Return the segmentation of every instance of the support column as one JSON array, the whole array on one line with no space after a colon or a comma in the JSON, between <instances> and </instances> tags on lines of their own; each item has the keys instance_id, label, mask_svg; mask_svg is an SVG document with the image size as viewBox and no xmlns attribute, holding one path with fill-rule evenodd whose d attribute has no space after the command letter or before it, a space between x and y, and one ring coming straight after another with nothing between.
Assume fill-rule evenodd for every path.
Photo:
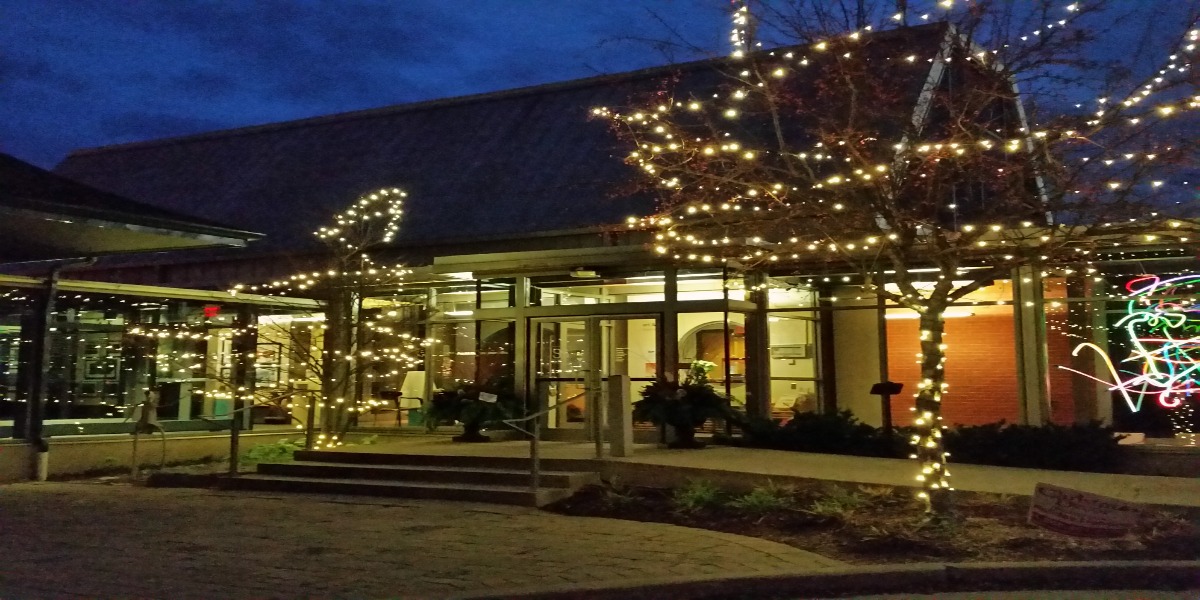
<instances>
[{"instance_id":1,"label":"support column","mask_svg":"<svg viewBox=\"0 0 1200 600\"><path fill-rule=\"evenodd\" d=\"M31 320L32 326L30 333L31 349L28 355L29 359L28 370L31 376L26 380L28 386L25 391L26 403L25 410L17 410L13 435L39 447L38 451L42 451L45 409L45 403L47 399L52 343L51 323L52 324L58 285L59 267L54 267L46 281L35 312Z\"/></svg>"},{"instance_id":2,"label":"support column","mask_svg":"<svg viewBox=\"0 0 1200 600\"><path fill-rule=\"evenodd\" d=\"M243 305L238 308L237 316L234 323L235 333L232 342L233 363L232 368L233 400L231 412L231 427L229 469L230 477L238 474L240 451L240 431L251 428L253 397L255 384L254 380L257 345L257 329L252 327L254 323L254 309L247 305Z\"/></svg>"},{"instance_id":3,"label":"support column","mask_svg":"<svg viewBox=\"0 0 1200 600\"><path fill-rule=\"evenodd\" d=\"M881 293L877 293L877 326L878 344L879 382L890 382L888 358L888 342L886 312L886 297ZM881 407L881 427L887 435L891 435L893 431L893 426L891 406L891 394L884 393L880 395Z\"/></svg>"},{"instance_id":4,"label":"support column","mask_svg":"<svg viewBox=\"0 0 1200 600\"><path fill-rule=\"evenodd\" d=\"M607 370L604 360L603 349L604 324L597 318L589 318L585 326L588 362L585 376L586 402L586 414L591 436L594 443L595 458L603 458L604 430L606 408L605 403L604 374Z\"/></svg>"},{"instance_id":5,"label":"support column","mask_svg":"<svg viewBox=\"0 0 1200 600\"><path fill-rule=\"evenodd\" d=\"M1069 277L1066 283L1066 305L1065 328L1069 331L1073 330L1084 331L1090 327L1092 317L1090 303L1086 301L1076 303L1075 299L1085 298L1088 294L1088 284L1082 277ZM1073 410L1073 423L1086 423L1097 419L1096 394L1094 394L1095 382L1080 376L1073 376L1070 381ZM1072 369L1085 373L1092 373L1093 357L1091 351L1072 355L1069 362Z\"/></svg>"},{"instance_id":6,"label":"support column","mask_svg":"<svg viewBox=\"0 0 1200 600\"><path fill-rule=\"evenodd\" d=\"M609 456L614 457L625 457L632 455L634 440L633 436L632 407L629 396L630 382L629 376L624 374L609 375L607 394L608 402L607 412L609 445Z\"/></svg>"},{"instance_id":7,"label":"support column","mask_svg":"<svg viewBox=\"0 0 1200 600\"><path fill-rule=\"evenodd\" d=\"M514 313L513 365L514 385L514 393L529 413L533 413L541 409L531 406L532 399L537 394L530 394L529 385L529 324L526 310L529 304L530 281L529 277L519 276L514 281L513 305Z\"/></svg>"},{"instance_id":8,"label":"support column","mask_svg":"<svg viewBox=\"0 0 1200 600\"><path fill-rule=\"evenodd\" d=\"M820 397L820 414L835 414L846 406L839 405L837 379L838 372L836 362L834 327L834 317L835 313L831 304L822 306L819 299L818 304L819 309L817 313L819 317L818 325L820 340L817 354L821 377L822 387Z\"/></svg>"},{"instance_id":9,"label":"support column","mask_svg":"<svg viewBox=\"0 0 1200 600\"><path fill-rule=\"evenodd\" d=\"M1018 375L1019 423L1029 425L1041 425L1047 423L1050 416L1049 397L1050 390L1042 277L1040 265L1018 267L1012 271L1013 307Z\"/></svg>"},{"instance_id":10,"label":"support column","mask_svg":"<svg viewBox=\"0 0 1200 600\"><path fill-rule=\"evenodd\" d=\"M656 377L661 380L666 379L673 381L678 380L678 364L679 360L678 339L678 303L677 294L678 290L677 269L672 266L664 270L664 310L659 329L660 352L656 365Z\"/></svg>"},{"instance_id":11,"label":"support column","mask_svg":"<svg viewBox=\"0 0 1200 600\"><path fill-rule=\"evenodd\" d=\"M1097 280L1093 279L1088 287L1088 314L1090 318L1091 342L1108 353L1109 349L1109 329L1107 311L1107 301L1101 298L1101 293L1107 288L1107 280L1103 279ZM1113 393L1104 385L1095 383L1091 386L1094 397L1094 411L1092 417L1109 426L1113 425ZM1091 353L1091 365L1094 373L1101 377L1111 377L1105 358L1095 353Z\"/></svg>"},{"instance_id":12,"label":"support column","mask_svg":"<svg viewBox=\"0 0 1200 600\"><path fill-rule=\"evenodd\" d=\"M771 411L769 327L767 277L762 271L747 274L747 283L750 291L749 299L757 305L754 311L746 316L745 336L746 346L746 412L751 417L770 417Z\"/></svg>"}]
</instances>

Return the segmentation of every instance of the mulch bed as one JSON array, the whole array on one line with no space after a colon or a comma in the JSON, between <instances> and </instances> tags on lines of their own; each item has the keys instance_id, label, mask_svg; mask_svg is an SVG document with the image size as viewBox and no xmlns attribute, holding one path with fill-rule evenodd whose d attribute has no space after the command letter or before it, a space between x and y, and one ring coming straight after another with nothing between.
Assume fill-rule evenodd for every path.
<instances>
[{"instance_id":1,"label":"mulch bed","mask_svg":"<svg viewBox=\"0 0 1200 600\"><path fill-rule=\"evenodd\" d=\"M1069 560L1169 560L1200 559L1200 511L1149 509L1138 532L1119 539L1079 539L1057 534L1025 523L1030 498L959 491L955 497L955 520L937 523L925 518L922 507L909 490L883 486L856 486L814 481L803 485L775 490L788 506L759 511L725 505L742 494L727 491L721 504L681 510L671 489L625 486L601 485L587 487L572 497L549 506L547 510L566 515L602 517L671 524L751 536L783 543L853 564L934 562L1064 561Z\"/></svg>"}]
</instances>

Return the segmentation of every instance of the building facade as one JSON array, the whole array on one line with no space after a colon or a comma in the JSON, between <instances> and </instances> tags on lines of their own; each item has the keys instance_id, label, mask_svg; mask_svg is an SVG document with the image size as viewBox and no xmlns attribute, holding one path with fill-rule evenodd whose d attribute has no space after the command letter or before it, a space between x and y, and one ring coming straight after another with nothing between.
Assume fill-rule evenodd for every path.
<instances>
[{"instance_id":1,"label":"building facade","mask_svg":"<svg viewBox=\"0 0 1200 600\"><path fill-rule=\"evenodd\" d=\"M360 350L405 357L367 361L350 401L360 403L359 426L417 426L405 398L428 399L433 390L464 382L502 381L531 408L560 405L545 425L566 435L588 435L609 375L629 375L632 397L648 381L678 376L695 359L713 362L713 382L753 414L788 419L793 410L850 411L867 423L907 425L918 378L916 323L911 312L867 294L858 276L829 263L756 270L731 263L705 268L686 267L647 251L647 234L622 227L626 217L653 213L654 200L628 183L634 178L606 124L586 119L592 106L615 105L675 78L713 70L711 63L696 63L621 75L75 152L56 171L121 195L265 232L268 237L254 248L103 261L86 271L88 279L127 284L229 290L263 296L277 280L325 270L324 251L311 234L362 193L395 186L410 194L396 238L371 253L379 264L403 264L410 271L402 281L365 290L359 306ZM1085 273L1022 268L966 297L948 310L947 424L1110 422L1122 429L1164 436L1182 430L1173 403L1195 403L1190 362L1196 259L1189 247L1150 246L1096 257L1097 271ZM313 371L300 364L320 362L323 309L315 296L311 307L259 313L232 329L254 325L259 363L255 386L288 400L294 419L305 421L309 404L289 400L315 386ZM203 357L180 380L222 369L224 302L165 310L152 329L137 316L115 324L79 311L78 322L123 328L124 345L143 333L165 341L176 324L181 340L202 333L186 357ZM1164 354L1144 351L1148 332L1130 324L1156 309L1181 315L1180 336ZM182 401L174 419L218 410L208 384L186 390L180 381L180 399L203 389L201 403ZM1167 394L1151 398L1143 374L1165 364L1173 371L1148 385L1166 384ZM870 389L882 380L902 383L904 392L886 401ZM85 356L97 344L116 353L115 336L80 342ZM1135 299L1146 272L1168 282ZM913 52L937 54L936 37ZM209 306L221 307L215 316L195 316Z\"/></svg>"}]
</instances>

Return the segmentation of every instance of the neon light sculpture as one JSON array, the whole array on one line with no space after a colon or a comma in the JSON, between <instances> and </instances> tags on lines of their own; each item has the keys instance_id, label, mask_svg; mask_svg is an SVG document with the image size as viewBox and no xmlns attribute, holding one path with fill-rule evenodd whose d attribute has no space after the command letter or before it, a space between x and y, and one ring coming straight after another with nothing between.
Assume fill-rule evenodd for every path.
<instances>
[{"instance_id":1,"label":"neon light sculpture","mask_svg":"<svg viewBox=\"0 0 1200 600\"><path fill-rule=\"evenodd\" d=\"M1110 382L1064 366L1060 367L1109 386L1110 391L1119 391L1132 412L1140 411L1145 397L1154 397L1163 408L1180 408L1185 396L1200 392L1200 304L1191 298L1196 292L1181 290L1200 283L1200 275L1186 275L1163 280L1157 276L1140 277L1127 283L1128 298L1126 313L1114 326L1124 328L1133 347L1129 356L1121 363L1140 363L1140 371L1119 371L1103 348L1091 343L1082 343L1071 353L1076 357L1085 347L1093 350L1106 364L1112 377Z\"/></svg>"}]
</instances>

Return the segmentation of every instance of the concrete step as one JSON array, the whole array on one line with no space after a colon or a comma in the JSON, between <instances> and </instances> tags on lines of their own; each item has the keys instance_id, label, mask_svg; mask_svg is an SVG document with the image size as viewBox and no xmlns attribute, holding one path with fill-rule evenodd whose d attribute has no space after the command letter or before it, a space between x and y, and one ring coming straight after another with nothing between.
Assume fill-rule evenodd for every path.
<instances>
[{"instance_id":1,"label":"concrete step","mask_svg":"<svg viewBox=\"0 0 1200 600\"><path fill-rule=\"evenodd\" d=\"M528 471L530 467L529 457L510 457L385 453L330 450L297 450L294 457L296 461L330 463L385 465L411 465L437 467L479 468ZM543 458L540 462L542 471L600 471L599 461L588 459L560 459Z\"/></svg>"},{"instance_id":2,"label":"concrete step","mask_svg":"<svg viewBox=\"0 0 1200 600\"><path fill-rule=\"evenodd\" d=\"M375 479L296 477L261 474L251 474L225 480L224 486L229 489L263 491L303 493L324 493L422 499L476 502L525 506L542 506L569 496L573 493L570 489L552 488L541 488L536 497L529 487L490 485L473 485L420 482L383 481Z\"/></svg>"},{"instance_id":3,"label":"concrete step","mask_svg":"<svg viewBox=\"0 0 1200 600\"><path fill-rule=\"evenodd\" d=\"M509 469L423 465L365 464L330 462L297 461L289 463L269 463L259 464L257 470L259 474L296 477L363 479L454 484L471 484L521 487L529 485L530 475L528 469ZM540 485L549 488L575 489L598 480L597 473L580 471L543 471L540 475Z\"/></svg>"}]
</instances>

